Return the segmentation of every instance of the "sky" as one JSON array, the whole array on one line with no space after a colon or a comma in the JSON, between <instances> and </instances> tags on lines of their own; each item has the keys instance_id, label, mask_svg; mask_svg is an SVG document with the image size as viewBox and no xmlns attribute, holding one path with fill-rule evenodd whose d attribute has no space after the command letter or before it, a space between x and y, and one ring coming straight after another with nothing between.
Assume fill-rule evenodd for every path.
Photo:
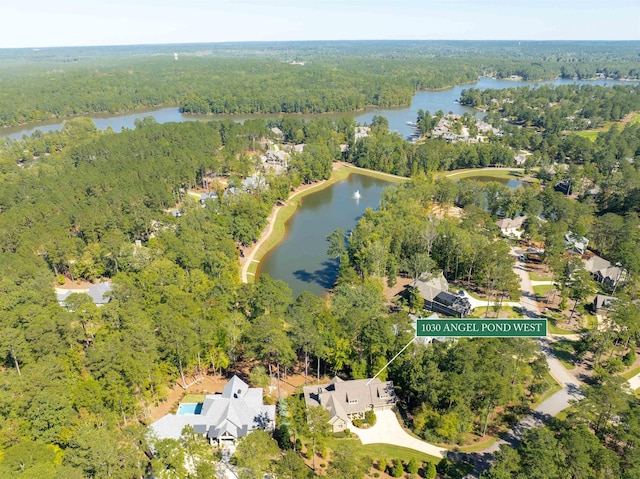
<instances>
[{"instance_id":1,"label":"sky","mask_svg":"<svg viewBox=\"0 0 640 479\"><path fill-rule=\"evenodd\" d=\"M255 41L401 39L447 40L640 40L640 0L333 0L25 0L0 0L0 48L102 45Z\"/></svg>"}]
</instances>

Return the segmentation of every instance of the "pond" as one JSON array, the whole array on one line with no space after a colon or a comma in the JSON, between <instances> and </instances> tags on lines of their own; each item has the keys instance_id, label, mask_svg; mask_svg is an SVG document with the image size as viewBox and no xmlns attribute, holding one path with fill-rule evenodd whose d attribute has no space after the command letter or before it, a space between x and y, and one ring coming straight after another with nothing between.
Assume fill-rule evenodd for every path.
<instances>
[{"instance_id":1,"label":"pond","mask_svg":"<svg viewBox=\"0 0 640 479\"><path fill-rule=\"evenodd\" d=\"M331 258L326 254L329 244L326 240L327 236L337 228L341 228L347 232L353 229L367 208L378 208L383 189L392 183L380 179L358 174L351 174L347 179L304 197L300 206L287 224L286 237L262 259L256 274L267 273L272 277L286 282L293 291L294 297L306 290L322 297L334 284L338 275L338 259Z\"/></svg>"}]
</instances>

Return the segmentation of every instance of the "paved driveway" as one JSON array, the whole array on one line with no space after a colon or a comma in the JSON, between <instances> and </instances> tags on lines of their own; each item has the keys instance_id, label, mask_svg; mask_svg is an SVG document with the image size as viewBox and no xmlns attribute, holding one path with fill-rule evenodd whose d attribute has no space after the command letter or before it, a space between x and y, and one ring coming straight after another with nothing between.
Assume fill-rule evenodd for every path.
<instances>
[{"instance_id":1,"label":"paved driveway","mask_svg":"<svg viewBox=\"0 0 640 479\"><path fill-rule=\"evenodd\" d=\"M377 422L373 427L366 429L360 429L350 424L350 430L360 438L362 444L366 444L379 443L395 445L419 451L432 456L442 457L446 454L447 450L420 440L408 434L399 423L395 414L392 410L376 411Z\"/></svg>"}]
</instances>

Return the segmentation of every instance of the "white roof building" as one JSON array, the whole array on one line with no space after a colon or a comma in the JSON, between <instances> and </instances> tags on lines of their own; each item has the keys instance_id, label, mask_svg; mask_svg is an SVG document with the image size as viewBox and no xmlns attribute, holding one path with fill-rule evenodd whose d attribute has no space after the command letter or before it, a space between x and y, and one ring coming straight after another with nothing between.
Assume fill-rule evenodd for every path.
<instances>
[{"instance_id":1,"label":"white roof building","mask_svg":"<svg viewBox=\"0 0 640 479\"><path fill-rule=\"evenodd\" d=\"M251 388L235 375L224 387L221 394L207 395L202 405L186 412L181 412L180 407L176 414L168 414L151 424L150 428L158 439L179 439L185 426L192 426L196 432L204 435L211 441L234 441L254 430L260 429L273 430L275 423L275 405L263 405L263 388Z\"/></svg>"}]
</instances>

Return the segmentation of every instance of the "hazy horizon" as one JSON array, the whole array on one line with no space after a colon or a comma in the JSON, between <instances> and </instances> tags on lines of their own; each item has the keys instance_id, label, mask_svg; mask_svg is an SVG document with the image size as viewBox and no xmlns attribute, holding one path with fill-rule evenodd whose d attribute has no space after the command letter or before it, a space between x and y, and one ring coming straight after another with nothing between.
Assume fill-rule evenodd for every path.
<instances>
[{"instance_id":1,"label":"hazy horizon","mask_svg":"<svg viewBox=\"0 0 640 479\"><path fill-rule=\"evenodd\" d=\"M94 0L36 0L6 7L3 12L4 27L0 32L0 48L27 48L154 45L256 42L400 40L463 41L640 41L640 3L636 0L613 0L608 2L592 0L539 0L535 1L485 0L434 0L421 4L415 0L398 0L392 3L384 0L194 0L183 2L164 0L116 0L109 2Z\"/></svg>"}]
</instances>

